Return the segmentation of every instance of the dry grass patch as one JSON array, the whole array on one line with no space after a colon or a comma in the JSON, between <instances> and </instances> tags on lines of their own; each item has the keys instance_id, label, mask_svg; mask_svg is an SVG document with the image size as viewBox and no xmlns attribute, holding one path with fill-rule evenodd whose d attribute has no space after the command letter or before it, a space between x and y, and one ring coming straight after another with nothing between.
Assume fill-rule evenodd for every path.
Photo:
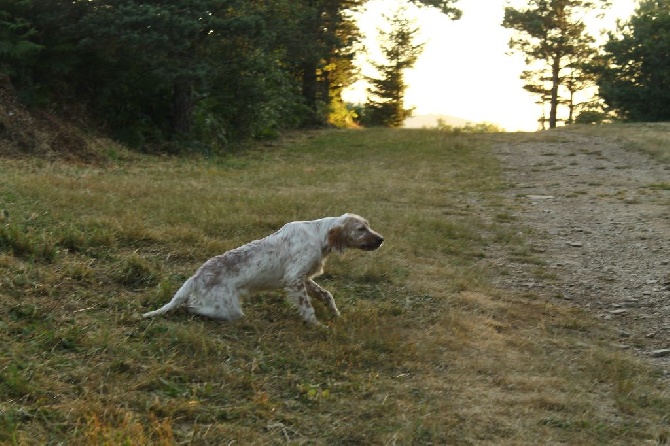
<instances>
[{"instance_id":1,"label":"dry grass patch","mask_svg":"<svg viewBox=\"0 0 670 446\"><path fill-rule=\"evenodd\" d=\"M585 134L597 136L613 137L622 141L628 149L641 151L646 153L665 164L670 164L670 124L666 123L638 123L634 124L612 124L600 126L571 126L571 128Z\"/></svg>"},{"instance_id":2,"label":"dry grass patch","mask_svg":"<svg viewBox=\"0 0 670 446\"><path fill-rule=\"evenodd\" d=\"M97 167L45 163L37 160L7 161L0 166L0 207L10 213L0 232L0 337L4 347L0 354L0 442L12 444L465 444L502 443L631 444L668 438L669 397L652 369L611 347L617 336L578 310L552 305L536 295L516 295L493 288L491 279L498 273L486 259L492 252L535 263L513 211L501 205L499 167L487 150L489 142L504 135L449 135L437 131L363 130L314 133L281 146L267 147L234 157L213 160L140 158ZM272 232L287 221L340 214L347 211L363 214L386 238L385 247L374 253L351 252L331 260L321 283L334 294L344 318L332 321L324 308L317 307L318 316L330 325L329 331L305 327L279 292L247 299L244 320L228 324L198 318L179 311L149 321L138 315L167 301L181 283L208 257Z\"/></svg>"}]
</instances>

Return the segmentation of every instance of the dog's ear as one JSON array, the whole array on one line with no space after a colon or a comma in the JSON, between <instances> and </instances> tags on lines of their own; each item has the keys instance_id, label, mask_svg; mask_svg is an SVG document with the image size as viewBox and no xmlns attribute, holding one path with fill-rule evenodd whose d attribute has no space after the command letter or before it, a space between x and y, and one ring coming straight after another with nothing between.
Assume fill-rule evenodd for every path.
<instances>
[{"instance_id":1,"label":"dog's ear","mask_svg":"<svg viewBox=\"0 0 670 446\"><path fill-rule=\"evenodd\" d=\"M329 230L328 235L328 245L331 251L343 252L346 246L346 242L345 238L344 229L342 226L337 226Z\"/></svg>"}]
</instances>

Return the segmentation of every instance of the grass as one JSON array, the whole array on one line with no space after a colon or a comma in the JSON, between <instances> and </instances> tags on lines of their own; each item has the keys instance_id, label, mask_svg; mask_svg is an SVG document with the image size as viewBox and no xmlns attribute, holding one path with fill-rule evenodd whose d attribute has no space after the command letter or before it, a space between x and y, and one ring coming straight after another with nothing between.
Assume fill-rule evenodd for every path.
<instances>
[{"instance_id":1,"label":"grass","mask_svg":"<svg viewBox=\"0 0 670 446\"><path fill-rule=\"evenodd\" d=\"M670 124L666 123L622 124L621 123L601 126L571 126L572 129L587 134L598 136L606 136L610 138L615 138L621 141L627 149L644 152L665 165L670 165Z\"/></svg>"},{"instance_id":2,"label":"grass","mask_svg":"<svg viewBox=\"0 0 670 446\"><path fill-rule=\"evenodd\" d=\"M4 160L0 167L0 206L8 216L0 224L0 444L484 444L633 444L668 441L670 398L655 369L612 347L619 336L590 316L570 307L555 305L532 293L517 294L495 288L493 278L501 273L491 256L501 255L542 268L523 236L528 231L501 199L500 168L488 151L489 143L506 135L454 135L428 130L362 130L307 133L279 145L220 160L120 157L106 165L88 166L32 160ZM385 247L374 253L351 252L331 259L321 283L334 294L344 318L331 321L326 310L317 306L317 315L331 327L326 331L305 327L279 292L246 299L244 320L229 325L176 312L150 321L138 316L168 301L181 282L209 257L271 232L287 221L340 214L347 211L363 214L386 238Z\"/></svg>"}]
</instances>

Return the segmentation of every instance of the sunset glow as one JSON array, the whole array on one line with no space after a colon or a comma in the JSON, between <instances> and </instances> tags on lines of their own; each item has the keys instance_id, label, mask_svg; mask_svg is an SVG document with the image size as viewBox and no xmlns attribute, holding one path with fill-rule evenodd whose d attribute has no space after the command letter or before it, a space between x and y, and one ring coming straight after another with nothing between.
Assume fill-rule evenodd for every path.
<instances>
[{"instance_id":1,"label":"sunset glow","mask_svg":"<svg viewBox=\"0 0 670 446\"><path fill-rule=\"evenodd\" d=\"M414 69L407 73L408 88L405 99L408 106L416 107L414 115L439 114L461 118L474 123L485 122L496 124L510 131L532 131L538 129L538 119L542 113L541 107L535 103L537 98L523 90L523 82L518 78L525 67L523 55L509 55L508 43L512 32L501 26L505 5L518 3L502 0L460 0L457 5L463 10L463 18L457 21L451 21L435 10L423 9L410 9L410 13L416 16L417 25L420 29L419 41L426 43L425 48ZM376 47L376 31L383 13L390 14L400 1L374 0L369 2L367 10L359 19L359 24L368 39L365 43L369 50ZM633 12L635 5L634 0L618 0L614 6L606 12L603 19L591 21L592 33L596 38L602 29L614 30L617 17L627 19ZM366 84L360 81L346 92L345 99L351 102L364 102ZM371 74L363 56L358 62L365 74Z\"/></svg>"}]
</instances>

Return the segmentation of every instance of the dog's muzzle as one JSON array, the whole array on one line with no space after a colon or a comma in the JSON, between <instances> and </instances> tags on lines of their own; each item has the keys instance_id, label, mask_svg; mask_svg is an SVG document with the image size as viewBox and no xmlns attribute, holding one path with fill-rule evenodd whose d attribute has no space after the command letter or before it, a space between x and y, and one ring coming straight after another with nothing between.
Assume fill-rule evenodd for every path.
<instances>
[{"instance_id":1,"label":"dog's muzzle","mask_svg":"<svg viewBox=\"0 0 670 446\"><path fill-rule=\"evenodd\" d=\"M374 240L361 246L361 249L367 251L372 251L377 249L383 244L384 240L384 238L380 236L376 236Z\"/></svg>"}]
</instances>

